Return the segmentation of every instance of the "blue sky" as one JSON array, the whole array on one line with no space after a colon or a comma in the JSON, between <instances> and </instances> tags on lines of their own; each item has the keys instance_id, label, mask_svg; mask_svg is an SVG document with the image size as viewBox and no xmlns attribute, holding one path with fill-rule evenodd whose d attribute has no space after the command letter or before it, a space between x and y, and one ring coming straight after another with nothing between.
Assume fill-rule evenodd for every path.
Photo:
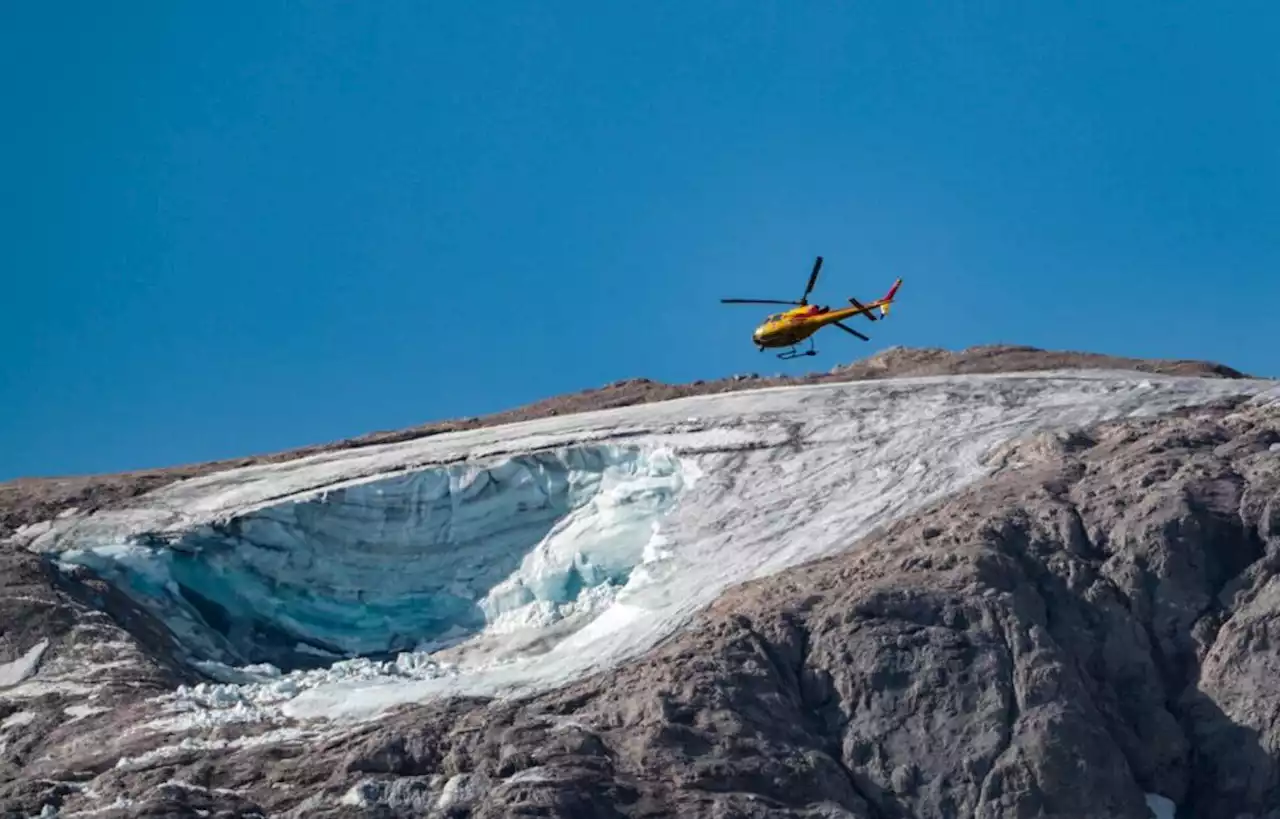
<instances>
[{"instance_id":1,"label":"blue sky","mask_svg":"<svg viewBox=\"0 0 1280 819\"><path fill-rule=\"evenodd\" d=\"M437 419L495 411L554 394L639 376L669 381L826 368L895 345L948 347L1007 342L1135 355L1216 359L1261 375L1280 376L1280 95L1280 6L1269 2L1199 3L686 3L165 2L141 0L124 4L8 2L0 30L6 122L3 139L5 296L0 302L0 477L114 471L262 452ZM906 278L897 311L863 343L842 334L819 338L820 358L786 363L756 351L748 338L760 310L718 304L719 297L798 298L815 254L827 257L815 298L826 304L881 295L896 275Z\"/></svg>"}]
</instances>

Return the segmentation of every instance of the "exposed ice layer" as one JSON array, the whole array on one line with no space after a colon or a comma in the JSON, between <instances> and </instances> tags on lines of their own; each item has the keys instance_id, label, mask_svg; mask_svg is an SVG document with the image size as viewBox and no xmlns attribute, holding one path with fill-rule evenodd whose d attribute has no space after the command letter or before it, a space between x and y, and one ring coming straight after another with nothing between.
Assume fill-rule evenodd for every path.
<instances>
[{"instance_id":1,"label":"exposed ice layer","mask_svg":"<svg viewBox=\"0 0 1280 819\"><path fill-rule=\"evenodd\" d=\"M92 545L63 553L62 561L89 566L122 587L164 619L196 656L228 663L270 662L285 668L328 664L341 657L428 649L464 638L500 618L523 620L553 619L562 606L573 607L600 587L624 584L633 566L641 561L655 521L671 506L683 484L678 462L667 453L600 445L521 455L486 465L455 464L402 474L261 508L229 520L198 525L171 544L147 541Z\"/></svg>"},{"instance_id":2,"label":"exposed ice layer","mask_svg":"<svg viewBox=\"0 0 1280 819\"><path fill-rule=\"evenodd\" d=\"M269 719L281 713L294 717L368 717L397 704L446 693L486 695L524 692L562 683L646 650L731 585L848 548L872 529L965 486L996 468L986 457L999 446L1027 434L1150 415L1227 396L1250 395L1275 401L1276 382L1163 377L1129 372L1077 372L921 378L736 392L526 422L233 470L172 485L149 495L132 509L56 521L32 535L33 548L51 552L115 542L146 532L178 537L206 525L313 497L322 487L353 487L401 473L529 452L626 442L648 453L671 451L680 488L658 531L637 519L627 548L640 550L609 564L635 567L617 583L584 591L572 605L553 603L554 593L513 611L509 608L541 585L512 578L574 563L579 550L608 551L615 541L598 542L580 518L562 517L541 552L530 552L476 604L488 616L487 626L451 648L427 655L403 654L394 663L354 660L295 674L223 670L223 683L180 690L173 696L174 724Z\"/></svg>"}]
</instances>

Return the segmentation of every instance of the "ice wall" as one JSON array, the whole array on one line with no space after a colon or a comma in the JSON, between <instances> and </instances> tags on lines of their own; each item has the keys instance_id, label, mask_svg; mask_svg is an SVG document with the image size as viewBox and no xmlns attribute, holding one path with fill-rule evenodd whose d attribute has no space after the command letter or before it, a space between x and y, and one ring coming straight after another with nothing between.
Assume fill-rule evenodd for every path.
<instances>
[{"instance_id":1,"label":"ice wall","mask_svg":"<svg viewBox=\"0 0 1280 819\"><path fill-rule=\"evenodd\" d=\"M170 625L194 656L231 664L268 662L285 669L317 665L344 656L388 655L400 651L428 651L459 640L496 622L532 621L544 624L607 589L624 583L652 537L654 523L672 506L683 484L679 461L667 453L600 445L518 455L484 465L460 464L412 471L291 500L182 532L173 542L154 542L144 538L79 548L62 554L63 561L89 566L118 584Z\"/></svg>"}]
</instances>

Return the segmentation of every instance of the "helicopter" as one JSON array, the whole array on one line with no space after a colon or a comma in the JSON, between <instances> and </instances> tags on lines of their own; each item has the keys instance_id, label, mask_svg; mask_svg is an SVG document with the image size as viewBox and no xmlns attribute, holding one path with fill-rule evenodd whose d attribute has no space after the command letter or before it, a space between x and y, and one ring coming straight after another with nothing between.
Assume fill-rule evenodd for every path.
<instances>
[{"instance_id":1,"label":"helicopter","mask_svg":"<svg viewBox=\"0 0 1280 819\"><path fill-rule=\"evenodd\" d=\"M767 348L791 348L776 356L784 360L804 356L813 356L817 354L812 336L821 328L830 324L865 341L870 341L869 337L842 323L844 319L863 314L872 322L886 316L902 282L901 278L896 279L885 296L865 305L850 296L848 300L852 306L837 309L809 304L808 297L815 285L823 262L823 256L817 256L803 296L800 301L788 301L749 299L721 299L721 303L788 304L798 306L784 312L770 315L753 331L752 340L762 353ZM809 339L809 350L797 351L797 345ZM874 314L878 308L880 316Z\"/></svg>"}]
</instances>

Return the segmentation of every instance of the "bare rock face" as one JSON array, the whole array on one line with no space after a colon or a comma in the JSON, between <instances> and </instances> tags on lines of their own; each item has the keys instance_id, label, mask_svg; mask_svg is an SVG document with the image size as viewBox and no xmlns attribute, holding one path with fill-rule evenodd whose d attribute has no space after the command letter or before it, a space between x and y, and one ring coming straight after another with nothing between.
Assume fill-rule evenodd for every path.
<instances>
[{"instance_id":1,"label":"bare rock face","mask_svg":"<svg viewBox=\"0 0 1280 819\"><path fill-rule=\"evenodd\" d=\"M38 815L45 805L56 805L76 790L75 783L130 751L129 738L107 742L102 738L116 725L128 725L135 712L134 701L171 690L180 683L193 681L193 673L174 664L167 655L173 640L164 627L113 588L91 577L60 574L34 554L12 550L0 551L0 807L4 816ZM83 753L89 765L53 781L36 774L47 748ZM103 748L117 751L103 759Z\"/></svg>"},{"instance_id":2,"label":"bare rock face","mask_svg":"<svg viewBox=\"0 0 1280 819\"><path fill-rule=\"evenodd\" d=\"M0 815L93 811L92 816L491 817L521 815L572 817L847 817L851 819L1076 817L1146 819L1146 793L1173 799L1181 817L1280 819L1280 412L1228 402L1157 419L1040 437L996 452L997 475L832 557L736 588L646 657L555 691L512 702L456 699L411 706L365 725L240 725L198 739L131 732L132 725L153 718L142 698L176 685L184 673L168 660L168 635L109 588L55 571L27 555L4 555L0 570L0 665L16 678L34 646L45 640L37 663L66 662L66 687L7 699L24 681L0 689ZM93 650L95 674L116 675L92 702L74 699L103 680L82 678Z\"/></svg>"}]
</instances>

